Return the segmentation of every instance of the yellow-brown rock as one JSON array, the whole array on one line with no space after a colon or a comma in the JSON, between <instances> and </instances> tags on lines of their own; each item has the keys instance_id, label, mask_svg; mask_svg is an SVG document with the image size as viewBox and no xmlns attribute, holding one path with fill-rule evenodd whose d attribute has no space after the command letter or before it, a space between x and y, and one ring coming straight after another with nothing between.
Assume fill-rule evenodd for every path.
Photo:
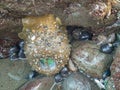
<instances>
[{"instance_id":1,"label":"yellow-brown rock","mask_svg":"<svg viewBox=\"0 0 120 90\"><path fill-rule=\"evenodd\" d=\"M23 25L23 29L21 33L19 33L19 36L20 38L25 40L25 53L28 59L28 61L34 70L35 69L37 72L42 73L47 75L51 75L59 72L60 69L66 64L69 59L70 49L69 41L67 37L67 33L65 29L61 23L61 20L57 17L51 14L47 14L49 15L46 15L38 17L27 17L23 19L22 20Z\"/></svg>"}]
</instances>

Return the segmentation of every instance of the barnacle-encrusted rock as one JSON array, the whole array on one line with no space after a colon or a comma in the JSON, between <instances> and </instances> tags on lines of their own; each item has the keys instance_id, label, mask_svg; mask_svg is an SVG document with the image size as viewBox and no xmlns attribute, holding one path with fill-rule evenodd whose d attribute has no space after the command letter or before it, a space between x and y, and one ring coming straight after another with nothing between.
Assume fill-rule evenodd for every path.
<instances>
[{"instance_id":1,"label":"barnacle-encrusted rock","mask_svg":"<svg viewBox=\"0 0 120 90\"><path fill-rule=\"evenodd\" d=\"M27 17L23 19L22 18L23 26L23 30L19 35L19 37L25 40L25 52L27 57L30 64L33 68L34 69L40 73L42 73L48 75L54 74L58 72L67 62L69 60L70 48L69 42L67 37L67 33L65 29L62 25L60 19L51 14L50 14L39 17Z\"/></svg>"},{"instance_id":2,"label":"barnacle-encrusted rock","mask_svg":"<svg viewBox=\"0 0 120 90\"><path fill-rule=\"evenodd\" d=\"M38 77L36 78L31 80L26 83L26 84L19 88L19 90L50 90L50 89L52 86L54 82L54 79L51 77L44 77L42 78Z\"/></svg>"},{"instance_id":3,"label":"barnacle-encrusted rock","mask_svg":"<svg viewBox=\"0 0 120 90\"><path fill-rule=\"evenodd\" d=\"M94 77L101 78L104 71L109 67L110 67L110 66L112 62L112 55L110 54L105 54L100 52L99 49L100 48L96 45L97 44L91 41L85 41L79 42L81 41L77 41L73 43L72 51L71 56L73 61L80 70L82 70L89 75L93 76Z\"/></svg>"}]
</instances>

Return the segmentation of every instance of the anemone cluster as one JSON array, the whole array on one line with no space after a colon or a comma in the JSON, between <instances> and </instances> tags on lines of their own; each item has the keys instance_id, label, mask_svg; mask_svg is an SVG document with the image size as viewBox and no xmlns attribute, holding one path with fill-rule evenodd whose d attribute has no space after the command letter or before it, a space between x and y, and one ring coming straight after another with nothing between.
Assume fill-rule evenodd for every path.
<instances>
[{"instance_id":1,"label":"anemone cluster","mask_svg":"<svg viewBox=\"0 0 120 90\"><path fill-rule=\"evenodd\" d=\"M50 75L54 74L60 71L61 68L65 66L65 65L69 59L70 52L70 48L69 41L67 37L67 33L59 18L54 16L55 15L49 14L47 15L46 15L38 17L27 17L22 19L23 27L23 29L21 33L19 33L19 37L25 41L25 48L24 46L26 56L28 60L28 61L32 67L32 68L38 72L43 74Z\"/></svg>"}]
</instances>

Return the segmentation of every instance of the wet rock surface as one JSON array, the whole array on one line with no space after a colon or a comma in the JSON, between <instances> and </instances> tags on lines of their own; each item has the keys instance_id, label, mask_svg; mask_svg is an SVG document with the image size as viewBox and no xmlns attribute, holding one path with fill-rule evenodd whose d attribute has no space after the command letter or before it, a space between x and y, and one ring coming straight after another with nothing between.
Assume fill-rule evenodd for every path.
<instances>
[{"instance_id":1,"label":"wet rock surface","mask_svg":"<svg viewBox=\"0 0 120 90\"><path fill-rule=\"evenodd\" d=\"M38 77L34 79L29 81L19 89L17 90L50 90L50 89L54 83L54 79L51 77L46 77L40 78L42 77Z\"/></svg>"},{"instance_id":2,"label":"wet rock surface","mask_svg":"<svg viewBox=\"0 0 120 90\"><path fill-rule=\"evenodd\" d=\"M0 58L3 59L1 58L5 58L9 57L9 51L11 47L17 45L17 44L20 40L20 39L17 34L17 32L14 32L2 30L0 32Z\"/></svg>"},{"instance_id":3,"label":"wet rock surface","mask_svg":"<svg viewBox=\"0 0 120 90\"><path fill-rule=\"evenodd\" d=\"M77 43L72 47L72 58L76 60L69 60L69 69L72 71L77 71L76 65L81 73L81 69L82 70L86 73L94 77L103 78L102 76L103 72L107 70L109 68L112 61L112 54L107 54L103 52L99 52L99 45L106 43L112 43L116 50L117 50L111 68L112 75L110 77L106 78L107 74L105 74L105 82L104 80L105 88L107 90L119 90L120 86L120 75L119 71L120 67L119 62L120 56L119 58L120 51L119 53L120 48L115 48L119 46L119 42L114 42L114 34L112 39L108 36L113 34L111 33L118 33L120 30L120 4L119 0L27 0L29 1L21 0L0 0L0 56L1 62L0 69L0 85L0 89L7 90L9 89L14 90L22 84L29 78L25 78L26 74L28 74L28 71L23 72L23 68L27 67L26 63L25 65L21 64L23 62L11 64L9 63L13 61L8 61L6 60L1 58L5 58L9 56L8 52L10 48L11 47L15 45L19 38L18 39L17 33L22 31L22 18L24 18L28 16L40 16L42 15L51 13L60 18L65 26L68 25L75 25L76 27L80 27L91 28L87 30L92 33L93 33L93 37L91 42L88 41ZM63 77L65 73L64 72L62 78L64 79L61 81L64 89L71 89L71 88L68 82L74 84L74 88L73 86L72 89L81 88L75 84L73 82L78 82L78 84L83 85L83 89L87 90L85 89L91 90L91 84L94 81L89 81L86 77L77 74L73 74L68 77ZM33 80L28 81L28 83L23 86L22 89L31 89L31 88L43 90L44 89L49 90L51 87L51 81L50 83L46 81L48 80L52 80L47 77L43 77L39 78L36 78ZM44 63L48 60L49 62L45 64L49 66L53 68L55 64L54 64L53 60L49 58L50 59L45 59L41 61L46 61L44 62L40 62L43 69L44 68L45 68L43 64ZM20 60L22 59L20 58L25 58L24 51L23 46L19 54ZM61 83L59 86L58 82L53 89L54 90L62 90L61 87ZM97 45L94 42L98 36L99 35L103 35L99 37L99 39ZM81 36L80 35L79 31L76 31L75 35ZM31 41L36 38L34 36L29 38L33 39L29 41L33 42ZM30 74L29 79L34 77L34 75ZM76 76L80 80L76 81L76 77L73 77ZM102 83L101 83L98 79L98 84L104 84ZM98 88L92 88L94 90L98 90ZM48 86L49 87L45 87L46 82ZM33 36L34 31L33 29L31 36L32 34ZM37 57L35 56L31 53L31 56ZM83 83L79 84L79 81L83 82ZM48 28L45 25L44 29ZM35 41L38 43L39 39ZM33 48L35 52L36 54L36 50ZM68 87L64 86L68 84ZM36 48L37 49L40 47L38 46ZM71 40L70 44L73 41ZM73 29L72 32L69 33L73 33ZM45 36L42 37L46 38ZM69 37L73 38L72 36ZM91 41L91 38L87 38L90 39ZM57 58L56 55L55 58ZM74 63L71 62L74 61ZM83 79L80 78L83 77ZM32 28L35 29L37 28ZM85 35L86 37L86 32ZM77 39L79 38L78 36ZM90 84L88 83L91 82ZM85 85L83 84L86 83ZM93 87L95 86L94 84Z\"/></svg>"},{"instance_id":4,"label":"wet rock surface","mask_svg":"<svg viewBox=\"0 0 120 90\"><path fill-rule=\"evenodd\" d=\"M34 70L35 69L37 72L42 73L48 75L52 75L59 72L61 68L65 66L67 63L69 59L70 52L71 50L68 38L67 37L67 32L64 26L62 26L62 24L61 20L57 17L56 17L52 14L48 14L40 17L27 17L22 19L23 23L23 29L21 33L19 33L19 37L25 41L25 52L26 56L28 59L28 61Z\"/></svg>"},{"instance_id":5,"label":"wet rock surface","mask_svg":"<svg viewBox=\"0 0 120 90\"><path fill-rule=\"evenodd\" d=\"M116 90L120 90L120 47L119 45L116 51L116 53L114 59L114 60L111 66L111 72L112 76L115 86Z\"/></svg>"},{"instance_id":6,"label":"wet rock surface","mask_svg":"<svg viewBox=\"0 0 120 90\"><path fill-rule=\"evenodd\" d=\"M0 17L6 17L6 16L18 18L18 19L22 17L29 16L39 16L41 15L50 13L55 14L55 15L60 17L65 25L76 25L88 27L101 27L107 25L112 24L116 18L113 13L112 15L111 13L111 9L113 5L111 0L100 0L102 1L96 0L88 0L90 1L84 0L66 0L62 1L64 0L40 0L42 1L36 0L28 1L20 0L22 1L8 0L1 0L0 3L1 7L0 8L1 13ZM115 2L114 6L115 5L119 4L117 3L119 2Z\"/></svg>"},{"instance_id":7,"label":"wet rock surface","mask_svg":"<svg viewBox=\"0 0 120 90\"><path fill-rule=\"evenodd\" d=\"M70 75L63 81L62 90L100 90L95 83L81 73L77 72L75 73L73 73Z\"/></svg>"},{"instance_id":8,"label":"wet rock surface","mask_svg":"<svg viewBox=\"0 0 120 90\"><path fill-rule=\"evenodd\" d=\"M113 59L112 60L112 55L110 54L105 54L100 52L99 49L99 48L94 42L90 41L85 41L81 42L83 41L79 42L81 41L78 41L74 42L72 46L73 46L72 49L72 55L71 53L72 60L76 65L78 68L84 71L88 74L94 77L98 77L100 78L105 70L109 67L110 67L111 64Z\"/></svg>"}]
</instances>

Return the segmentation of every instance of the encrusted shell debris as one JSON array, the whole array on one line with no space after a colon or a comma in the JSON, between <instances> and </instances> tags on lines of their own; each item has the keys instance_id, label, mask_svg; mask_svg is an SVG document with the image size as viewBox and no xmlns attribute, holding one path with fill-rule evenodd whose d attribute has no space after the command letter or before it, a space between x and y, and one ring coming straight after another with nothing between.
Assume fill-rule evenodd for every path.
<instances>
[{"instance_id":1,"label":"encrusted shell debris","mask_svg":"<svg viewBox=\"0 0 120 90\"><path fill-rule=\"evenodd\" d=\"M67 37L67 33L66 30L62 24L60 19L52 14L47 14L49 15L45 15L38 17L27 17L22 19L23 27L23 29L21 33L19 33L19 36L20 38L25 40L25 52L26 56L28 59L28 61L32 67L34 69L38 72L43 74L50 75L54 74L59 72L61 68L65 66L67 63L69 59L70 52L70 48L69 41Z\"/></svg>"}]
</instances>

